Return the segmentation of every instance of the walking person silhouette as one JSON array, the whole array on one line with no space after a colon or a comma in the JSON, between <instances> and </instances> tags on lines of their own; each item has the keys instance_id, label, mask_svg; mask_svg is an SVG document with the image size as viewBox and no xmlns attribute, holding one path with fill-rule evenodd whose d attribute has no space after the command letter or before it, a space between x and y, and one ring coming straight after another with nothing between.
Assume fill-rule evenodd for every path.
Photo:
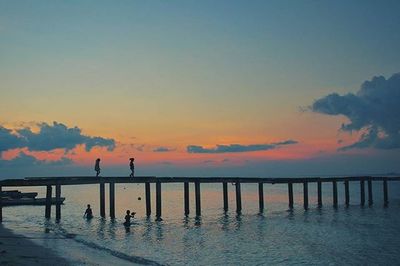
<instances>
[{"instance_id":1,"label":"walking person silhouette","mask_svg":"<svg viewBox=\"0 0 400 266\"><path fill-rule=\"evenodd\" d=\"M134 172L135 168L134 163L134 158L130 158L129 161L130 159L130 164L129 164L131 172L130 177L134 177Z\"/></svg>"},{"instance_id":2,"label":"walking person silhouette","mask_svg":"<svg viewBox=\"0 0 400 266\"><path fill-rule=\"evenodd\" d=\"M98 177L100 173L100 158L97 158L95 163L95 167L94 169L96 172L96 177Z\"/></svg>"}]
</instances>

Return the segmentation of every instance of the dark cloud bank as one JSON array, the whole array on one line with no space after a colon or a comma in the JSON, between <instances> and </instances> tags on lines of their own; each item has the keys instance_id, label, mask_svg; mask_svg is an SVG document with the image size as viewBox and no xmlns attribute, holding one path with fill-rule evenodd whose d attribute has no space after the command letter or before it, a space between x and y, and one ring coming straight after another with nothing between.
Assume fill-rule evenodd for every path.
<instances>
[{"instance_id":1,"label":"dark cloud bank","mask_svg":"<svg viewBox=\"0 0 400 266\"><path fill-rule=\"evenodd\" d=\"M247 152L260 151L271 150L279 147L285 145L296 144L299 142L292 140L287 140L285 141L268 144L260 144L242 145L238 144L222 145L217 145L216 147L212 148L204 148L203 146L191 145L187 146L187 152L190 153L230 153Z\"/></svg>"},{"instance_id":2,"label":"dark cloud bank","mask_svg":"<svg viewBox=\"0 0 400 266\"><path fill-rule=\"evenodd\" d=\"M345 95L341 95L334 93L317 100L310 106L310 110L318 113L335 116L342 115L348 118L350 122L341 126L341 130L348 132L357 131L363 132L359 140L351 145L341 147L339 150L343 151L355 148L368 148L368 147L380 149L396 149L400 148L400 73L396 73L386 80L383 76L375 77L370 81L365 81L357 93L349 93Z\"/></svg>"}]
</instances>

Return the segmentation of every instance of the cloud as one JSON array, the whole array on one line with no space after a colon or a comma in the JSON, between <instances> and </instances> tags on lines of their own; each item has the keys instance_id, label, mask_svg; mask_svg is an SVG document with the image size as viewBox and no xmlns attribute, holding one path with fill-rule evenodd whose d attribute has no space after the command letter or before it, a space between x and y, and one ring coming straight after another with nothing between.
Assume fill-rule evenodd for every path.
<instances>
[{"instance_id":1,"label":"cloud","mask_svg":"<svg viewBox=\"0 0 400 266\"><path fill-rule=\"evenodd\" d=\"M0 152L12 149L25 147L32 151L50 151L56 149L64 149L67 151L72 149L79 145L85 145L86 150L90 151L94 146L105 147L110 151L114 150L115 146L115 140L95 136L95 137L84 135L81 133L81 129L77 127L69 128L62 123L54 122L52 123L54 124L40 123L36 125L40 128L38 132L33 132L31 128L27 127L15 130L15 132L1 126L0 127Z\"/></svg>"},{"instance_id":2,"label":"cloud","mask_svg":"<svg viewBox=\"0 0 400 266\"><path fill-rule=\"evenodd\" d=\"M212 148L204 148L203 146L191 145L187 146L187 152L190 153L230 153L249 152L260 151L271 150L279 147L285 145L289 145L298 143L297 141L291 140L287 140L285 141L268 144L260 144L242 145L238 144L222 145L217 145L216 147Z\"/></svg>"},{"instance_id":3,"label":"cloud","mask_svg":"<svg viewBox=\"0 0 400 266\"><path fill-rule=\"evenodd\" d=\"M360 139L356 142L338 149L343 151L355 148L366 148L370 147L380 149L395 149L400 148L400 73L396 73L386 80L383 76L375 77L370 81L365 81L357 93L349 93L345 95L340 95L336 93L331 94L315 101L309 108L313 112L334 116L338 115L342 115L348 118L350 122L341 126L341 130L348 132L357 131L363 132Z\"/></svg>"},{"instance_id":4,"label":"cloud","mask_svg":"<svg viewBox=\"0 0 400 266\"><path fill-rule=\"evenodd\" d=\"M166 147L158 147L154 149L153 148L153 152L169 152L174 150Z\"/></svg>"},{"instance_id":5,"label":"cloud","mask_svg":"<svg viewBox=\"0 0 400 266\"><path fill-rule=\"evenodd\" d=\"M23 168L23 167L44 166L63 166L72 164L72 160L68 158L64 157L63 156L60 160L54 161L40 160L34 157L35 156L28 155L23 152L20 152L17 157L13 158L14 159L8 160L0 159L0 168L11 167L19 167Z\"/></svg>"}]
</instances>

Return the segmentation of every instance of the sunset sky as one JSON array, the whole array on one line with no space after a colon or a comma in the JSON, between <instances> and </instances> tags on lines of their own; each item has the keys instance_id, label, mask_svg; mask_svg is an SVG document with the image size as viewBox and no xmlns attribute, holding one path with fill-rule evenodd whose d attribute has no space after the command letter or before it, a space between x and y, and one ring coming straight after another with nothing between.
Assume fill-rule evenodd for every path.
<instances>
[{"instance_id":1,"label":"sunset sky","mask_svg":"<svg viewBox=\"0 0 400 266\"><path fill-rule=\"evenodd\" d=\"M33 175L49 175L92 174L96 157L102 158L102 175L129 175L128 158L136 157L137 175L212 175L271 176L386 173L400 172L400 74L400 1L49 1L0 1L0 178L9 178Z\"/></svg>"}]
</instances>

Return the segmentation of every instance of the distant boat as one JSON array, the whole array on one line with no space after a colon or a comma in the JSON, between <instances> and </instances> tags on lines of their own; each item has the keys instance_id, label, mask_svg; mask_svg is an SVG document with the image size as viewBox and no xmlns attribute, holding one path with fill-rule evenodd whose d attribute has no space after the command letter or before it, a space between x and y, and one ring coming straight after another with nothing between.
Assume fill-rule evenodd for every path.
<instances>
[{"instance_id":1,"label":"distant boat","mask_svg":"<svg viewBox=\"0 0 400 266\"><path fill-rule=\"evenodd\" d=\"M28 193L17 191L19 190L11 190L7 191L3 191L1 192L2 204L4 206L8 206L29 205L46 205L46 198L37 198L35 197L39 194L36 192L26 192ZM63 204L65 198L61 197L57 203L57 198L52 198L51 200L51 204L54 205L58 203Z\"/></svg>"}]
</instances>

